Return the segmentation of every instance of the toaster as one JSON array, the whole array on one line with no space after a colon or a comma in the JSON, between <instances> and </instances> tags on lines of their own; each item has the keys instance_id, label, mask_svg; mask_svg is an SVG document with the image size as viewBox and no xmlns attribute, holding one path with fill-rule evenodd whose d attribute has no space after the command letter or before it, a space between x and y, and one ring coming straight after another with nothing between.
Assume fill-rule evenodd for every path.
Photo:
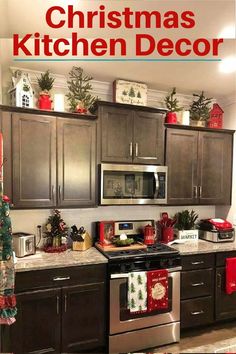
<instances>
[{"instance_id":1,"label":"toaster","mask_svg":"<svg viewBox=\"0 0 236 354\"><path fill-rule=\"evenodd\" d=\"M13 250L15 251L16 257L22 257L35 254L36 250L36 240L35 235L27 233L21 232L17 232L19 233L13 233Z\"/></svg>"}]
</instances>

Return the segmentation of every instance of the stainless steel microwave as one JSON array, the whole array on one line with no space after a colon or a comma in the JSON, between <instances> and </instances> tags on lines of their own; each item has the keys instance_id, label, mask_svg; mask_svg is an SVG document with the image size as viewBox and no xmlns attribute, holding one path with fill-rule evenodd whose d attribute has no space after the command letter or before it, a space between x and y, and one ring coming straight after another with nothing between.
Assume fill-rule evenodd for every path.
<instances>
[{"instance_id":1,"label":"stainless steel microwave","mask_svg":"<svg viewBox=\"0 0 236 354\"><path fill-rule=\"evenodd\" d=\"M101 164L101 180L100 201L101 205L133 205L137 204L141 205L165 204L167 203L167 185L168 169L166 166L144 165L105 164Z\"/></svg>"}]
</instances>

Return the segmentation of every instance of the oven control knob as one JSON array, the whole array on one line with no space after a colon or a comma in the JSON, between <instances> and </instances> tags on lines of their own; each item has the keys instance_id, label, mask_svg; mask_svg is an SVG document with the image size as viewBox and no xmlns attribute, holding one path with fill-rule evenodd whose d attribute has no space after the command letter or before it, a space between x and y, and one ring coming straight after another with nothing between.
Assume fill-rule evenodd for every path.
<instances>
[{"instance_id":1,"label":"oven control knob","mask_svg":"<svg viewBox=\"0 0 236 354\"><path fill-rule=\"evenodd\" d=\"M131 262L130 269L132 272L135 268L134 264L132 263Z\"/></svg>"},{"instance_id":2,"label":"oven control knob","mask_svg":"<svg viewBox=\"0 0 236 354\"><path fill-rule=\"evenodd\" d=\"M149 269L150 267L150 262L148 260L145 264L146 269Z\"/></svg>"}]
</instances>

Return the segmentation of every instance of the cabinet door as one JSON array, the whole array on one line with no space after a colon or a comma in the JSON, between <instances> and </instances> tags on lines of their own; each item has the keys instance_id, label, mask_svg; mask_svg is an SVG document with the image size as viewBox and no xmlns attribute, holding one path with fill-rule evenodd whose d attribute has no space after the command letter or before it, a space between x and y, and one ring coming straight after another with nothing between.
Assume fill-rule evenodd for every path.
<instances>
[{"instance_id":1,"label":"cabinet door","mask_svg":"<svg viewBox=\"0 0 236 354\"><path fill-rule=\"evenodd\" d=\"M13 202L15 207L31 208L34 207L50 207L55 205L56 169L56 119L53 117L25 114L13 113L12 118L13 159Z\"/></svg>"},{"instance_id":2,"label":"cabinet door","mask_svg":"<svg viewBox=\"0 0 236 354\"><path fill-rule=\"evenodd\" d=\"M199 190L200 204L227 204L231 204L232 162L232 135L223 133L211 132L200 132L199 135Z\"/></svg>"},{"instance_id":3,"label":"cabinet door","mask_svg":"<svg viewBox=\"0 0 236 354\"><path fill-rule=\"evenodd\" d=\"M67 353L70 352L83 352L87 350L90 350L101 347L105 345L105 302L104 283L96 283L94 284L83 285L77 286L73 286L63 289L63 304L62 327L62 351Z\"/></svg>"},{"instance_id":4,"label":"cabinet door","mask_svg":"<svg viewBox=\"0 0 236 354\"><path fill-rule=\"evenodd\" d=\"M3 347L2 349L16 353L30 353L34 352L49 353L60 353L60 306L61 308L60 299L61 289L51 289L49 290L44 290L28 292L17 295L17 306L18 312L16 318L16 322L9 328L10 336L9 349L4 341L5 336L2 332L3 343Z\"/></svg>"},{"instance_id":5,"label":"cabinet door","mask_svg":"<svg viewBox=\"0 0 236 354\"><path fill-rule=\"evenodd\" d=\"M166 134L166 164L168 167L168 188L167 192L168 198L168 204L179 205L193 205L198 203L197 194L197 165L198 154L197 156L198 148L198 132L196 131L173 129L167 129Z\"/></svg>"},{"instance_id":6,"label":"cabinet door","mask_svg":"<svg viewBox=\"0 0 236 354\"><path fill-rule=\"evenodd\" d=\"M133 139L134 147L134 155L133 162L137 163L146 164L156 164L163 165L164 161L164 118L163 114L155 113L140 111L134 111L134 135Z\"/></svg>"},{"instance_id":7,"label":"cabinet door","mask_svg":"<svg viewBox=\"0 0 236 354\"><path fill-rule=\"evenodd\" d=\"M12 201L12 162L11 164L12 158L12 154L11 133L11 113L9 112L0 112L0 129L2 133L3 137L3 159L4 157L3 168L4 194L7 195Z\"/></svg>"},{"instance_id":8,"label":"cabinet door","mask_svg":"<svg viewBox=\"0 0 236 354\"><path fill-rule=\"evenodd\" d=\"M90 206L95 205L95 186L96 180L95 175L96 165L96 123L83 120L67 119L58 119L57 135L58 139L58 206Z\"/></svg>"},{"instance_id":9,"label":"cabinet door","mask_svg":"<svg viewBox=\"0 0 236 354\"><path fill-rule=\"evenodd\" d=\"M101 107L99 110L99 114L101 117L101 161L104 162L132 162L133 148L133 115L131 110L121 108L111 107Z\"/></svg>"},{"instance_id":10,"label":"cabinet door","mask_svg":"<svg viewBox=\"0 0 236 354\"><path fill-rule=\"evenodd\" d=\"M225 277L225 267L219 267L221 268L216 268L216 282L215 303L215 308L216 320L218 320L231 319L236 318L236 292L235 292L230 295L226 294L225 287L226 280Z\"/></svg>"}]
</instances>

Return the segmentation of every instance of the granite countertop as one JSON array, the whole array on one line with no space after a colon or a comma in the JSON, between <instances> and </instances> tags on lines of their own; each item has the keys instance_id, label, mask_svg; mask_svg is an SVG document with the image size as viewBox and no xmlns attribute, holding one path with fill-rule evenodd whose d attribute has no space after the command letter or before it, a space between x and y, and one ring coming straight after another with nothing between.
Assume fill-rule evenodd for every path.
<instances>
[{"instance_id":1,"label":"granite countertop","mask_svg":"<svg viewBox=\"0 0 236 354\"><path fill-rule=\"evenodd\" d=\"M108 260L95 248L93 247L85 251L76 251L68 250L64 252L60 253L46 253L42 251L37 251L35 255L28 256L23 258L17 258L17 263L15 264L15 268L16 272L20 272L36 270L40 270L54 268L58 268L75 266L79 266L95 264L107 263Z\"/></svg>"},{"instance_id":2,"label":"granite countertop","mask_svg":"<svg viewBox=\"0 0 236 354\"><path fill-rule=\"evenodd\" d=\"M171 246L179 251L181 255L191 255L201 253L214 253L219 252L236 251L236 241L234 242L229 242L215 243L199 239L200 240L194 241L188 241L182 244L172 244Z\"/></svg>"}]
</instances>

